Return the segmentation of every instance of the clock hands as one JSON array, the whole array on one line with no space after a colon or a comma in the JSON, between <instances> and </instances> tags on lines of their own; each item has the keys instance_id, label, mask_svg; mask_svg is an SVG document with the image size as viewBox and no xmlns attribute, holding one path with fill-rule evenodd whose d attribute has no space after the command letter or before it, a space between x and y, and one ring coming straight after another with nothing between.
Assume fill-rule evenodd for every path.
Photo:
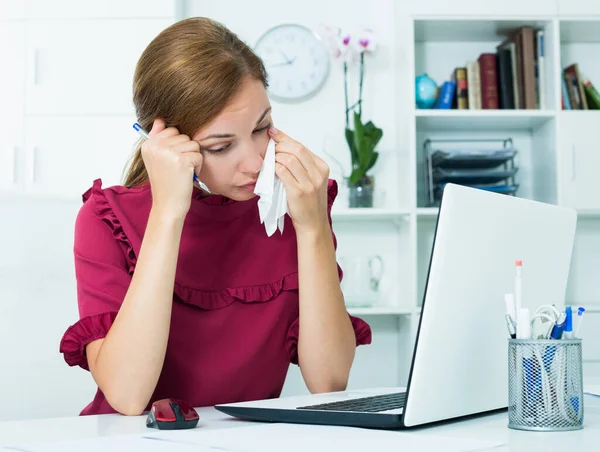
<instances>
[{"instance_id":1,"label":"clock hands","mask_svg":"<svg viewBox=\"0 0 600 452\"><path fill-rule=\"evenodd\" d=\"M286 62L279 63L272 65L269 66L269 68L273 68L283 66L287 66L293 63L289 62L286 61Z\"/></svg>"},{"instance_id":2,"label":"clock hands","mask_svg":"<svg viewBox=\"0 0 600 452\"><path fill-rule=\"evenodd\" d=\"M281 54L284 58L289 65L290 60L291 61L283 51L280 47L279 49L278 49Z\"/></svg>"},{"instance_id":3,"label":"clock hands","mask_svg":"<svg viewBox=\"0 0 600 452\"><path fill-rule=\"evenodd\" d=\"M268 66L271 68L283 66L293 65L293 64L297 58L297 57L292 58L294 59L288 59L286 56L286 61ZM284 56L285 58L285 55Z\"/></svg>"}]
</instances>

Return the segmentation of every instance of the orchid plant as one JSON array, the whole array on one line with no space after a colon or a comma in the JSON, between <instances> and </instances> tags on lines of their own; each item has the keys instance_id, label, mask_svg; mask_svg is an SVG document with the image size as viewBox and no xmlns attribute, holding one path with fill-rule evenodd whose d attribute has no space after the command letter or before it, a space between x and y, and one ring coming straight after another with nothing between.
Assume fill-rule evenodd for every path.
<instances>
[{"instance_id":1,"label":"orchid plant","mask_svg":"<svg viewBox=\"0 0 600 452\"><path fill-rule=\"evenodd\" d=\"M368 177L367 173L375 164L378 158L378 153L374 149L384 134L381 128L376 127L371 120L363 124L362 117L363 95L363 87L365 68L365 55L375 51L376 45L372 30L366 29L354 37L348 33L344 33L339 29L322 25L320 33L324 41L328 46L333 57L343 61L345 106L345 137L350 150L351 156L352 171L349 178L349 185L355 185ZM349 106L348 86L349 68L358 64L359 69L358 100ZM350 118L352 112L352 123Z\"/></svg>"}]
</instances>

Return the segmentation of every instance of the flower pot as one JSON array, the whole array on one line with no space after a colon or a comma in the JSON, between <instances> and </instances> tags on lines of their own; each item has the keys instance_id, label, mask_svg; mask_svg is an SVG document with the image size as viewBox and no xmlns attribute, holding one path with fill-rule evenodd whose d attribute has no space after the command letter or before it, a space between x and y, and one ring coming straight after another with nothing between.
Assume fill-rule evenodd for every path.
<instances>
[{"instance_id":1,"label":"flower pot","mask_svg":"<svg viewBox=\"0 0 600 452\"><path fill-rule=\"evenodd\" d=\"M349 195L349 208L369 208L373 207L374 178L371 176L365 176L353 185L348 181Z\"/></svg>"}]
</instances>

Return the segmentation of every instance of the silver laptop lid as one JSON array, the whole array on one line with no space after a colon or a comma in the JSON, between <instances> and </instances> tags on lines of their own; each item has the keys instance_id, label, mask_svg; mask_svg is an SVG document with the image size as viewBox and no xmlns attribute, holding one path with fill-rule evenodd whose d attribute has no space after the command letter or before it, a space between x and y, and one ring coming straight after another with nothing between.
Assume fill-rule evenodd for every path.
<instances>
[{"instance_id":1,"label":"silver laptop lid","mask_svg":"<svg viewBox=\"0 0 600 452\"><path fill-rule=\"evenodd\" d=\"M404 413L404 425L411 426L507 407L507 329L504 317L505 311L504 294L515 290L515 261L520 258L523 262L523 307L535 308L546 303L564 305L564 301L576 226L575 210L456 185L447 184L441 205L425 294L421 322L416 344Z\"/></svg>"}]
</instances>

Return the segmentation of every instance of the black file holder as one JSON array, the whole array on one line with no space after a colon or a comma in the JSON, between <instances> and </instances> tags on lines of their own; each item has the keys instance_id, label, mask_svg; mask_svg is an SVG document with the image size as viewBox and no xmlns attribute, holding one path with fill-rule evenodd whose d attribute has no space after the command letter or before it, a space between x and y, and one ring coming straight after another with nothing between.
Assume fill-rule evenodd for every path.
<instances>
[{"instance_id":1,"label":"black file holder","mask_svg":"<svg viewBox=\"0 0 600 452\"><path fill-rule=\"evenodd\" d=\"M426 139L423 145L424 159L424 173L426 203L428 207L438 206L445 183L454 183L511 195L515 196L518 188L515 178L518 168L515 164L515 158L518 152L514 147L511 138L502 138L500 139L445 139L436 140ZM459 151L434 148L439 143L455 143L466 144L466 148ZM502 146L497 149L483 149L473 148L473 144L483 144L498 143Z\"/></svg>"}]
</instances>

